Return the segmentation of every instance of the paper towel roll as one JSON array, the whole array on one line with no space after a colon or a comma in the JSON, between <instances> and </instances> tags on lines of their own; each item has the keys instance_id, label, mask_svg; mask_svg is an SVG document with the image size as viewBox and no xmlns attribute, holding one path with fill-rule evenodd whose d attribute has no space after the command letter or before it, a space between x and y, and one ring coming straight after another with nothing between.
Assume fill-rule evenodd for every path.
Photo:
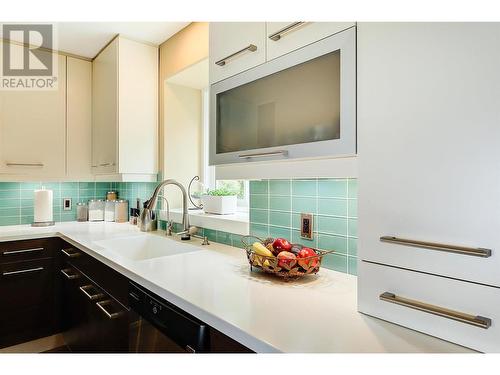
<instances>
[{"instance_id":1,"label":"paper towel roll","mask_svg":"<svg viewBox=\"0 0 500 375\"><path fill-rule=\"evenodd\" d=\"M40 190L35 190L34 195L34 223L45 222L49 222L53 221L53 194L52 190L47 190L44 189Z\"/></svg>"}]
</instances>

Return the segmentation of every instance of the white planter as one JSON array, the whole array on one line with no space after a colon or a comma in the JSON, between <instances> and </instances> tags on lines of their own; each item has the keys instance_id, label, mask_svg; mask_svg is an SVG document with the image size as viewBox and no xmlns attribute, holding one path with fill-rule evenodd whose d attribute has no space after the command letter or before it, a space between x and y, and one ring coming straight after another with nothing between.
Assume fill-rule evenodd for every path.
<instances>
[{"instance_id":1,"label":"white planter","mask_svg":"<svg viewBox=\"0 0 500 375\"><path fill-rule=\"evenodd\" d=\"M237 205L237 196L218 196L202 195L201 199L205 213L220 214L224 215L227 214L232 214L236 213Z\"/></svg>"}]
</instances>

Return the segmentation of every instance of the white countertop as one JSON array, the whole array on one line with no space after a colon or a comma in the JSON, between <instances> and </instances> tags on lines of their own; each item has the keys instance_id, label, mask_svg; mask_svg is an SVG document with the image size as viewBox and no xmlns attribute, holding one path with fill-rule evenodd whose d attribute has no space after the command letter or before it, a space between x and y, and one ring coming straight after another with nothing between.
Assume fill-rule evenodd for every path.
<instances>
[{"instance_id":1,"label":"white countertop","mask_svg":"<svg viewBox=\"0 0 500 375\"><path fill-rule=\"evenodd\" d=\"M139 261L133 261L103 248L95 242L103 240L134 236L163 236L162 232L146 234L127 223L79 223L71 222L44 228L35 228L28 226L10 226L0 227L0 241L59 236L146 288L255 351L262 352L469 352L466 348L371 317L356 312L356 277L324 269L317 275L290 282L285 282L267 275L251 272L244 251L220 243L201 247L198 239L191 240L190 244L200 247L200 251Z\"/></svg>"}]
</instances>

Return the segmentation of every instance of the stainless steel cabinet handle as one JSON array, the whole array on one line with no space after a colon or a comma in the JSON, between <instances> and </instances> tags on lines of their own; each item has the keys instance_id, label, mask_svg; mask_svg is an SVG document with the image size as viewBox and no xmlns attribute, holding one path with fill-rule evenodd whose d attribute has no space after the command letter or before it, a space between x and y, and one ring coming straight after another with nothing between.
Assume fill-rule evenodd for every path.
<instances>
[{"instance_id":1,"label":"stainless steel cabinet handle","mask_svg":"<svg viewBox=\"0 0 500 375\"><path fill-rule=\"evenodd\" d=\"M42 247L38 248L36 248L17 250L7 251L3 252L3 254L4 256L9 255L14 255L24 253L35 252L42 251L45 249Z\"/></svg>"},{"instance_id":2,"label":"stainless steel cabinet handle","mask_svg":"<svg viewBox=\"0 0 500 375\"><path fill-rule=\"evenodd\" d=\"M65 268L67 269L61 269L60 271L66 278L70 280L77 279L81 276L80 275L76 273L72 274L67 273L70 272L74 272L74 270L69 268Z\"/></svg>"},{"instance_id":3,"label":"stainless steel cabinet handle","mask_svg":"<svg viewBox=\"0 0 500 375\"><path fill-rule=\"evenodd\" d=\"M438 243L421 241L405 239L400 238L391 236L382 236L379 241L390 243L435 250L460 254L473 256L484 257L491 257L492 249L480 248L474 248L455 245L442 244Z\"/></svg>"},{"instance_id":4,"label":"stainless steel cabinet handle","mask_svg":"<svg viewBox=\"0 0 500 375\"><path fill-rule=\"evenodd\" d=\"M307 22L294 22L281 29L274 33L270 35L269 34L269 39L276 41L280 40L283 34L290 32L306 23Z\"/></svg>"},{"instance_id":5,"label":"stainless steel cabinet handle","mask_svg":"<svg viewBox=\"0 0 500 375\"><path fill-rule=\"evenodd\" d=\"M192 353L196 353L196 350L189 345L185 345L187 346L185 348L187 352Z\"/></svg>"},{"instance_id":6,"label":"stainless steel cabinet handle","mask_svg":"<svg viewBox=\"0 0 500 375\"><path fill-rule=\"evenodd\" d=\"M4 272L1 274L4 276L8 276L22 274L27 273L38 272L44 270L44 267L38 267L36 268L26 269L14 271Z\"/></svg>"},{"instance_id":7,"label":"stainless steel cabinet handle","mask_svg":"<svg viewBox=\"0 0 500 375\"><path fill-rule=\"evenodd\" d=\"M30 167L44 167L44 164L42 163L16 163L8 162L7 161L6 166L10 167L13 166Z\"/></svg>"},{"instance_id":8,"label":"stainless steel cabinet handle","mask_svg":"<svg viewBox=\"0 0 500 375\"><path fill-rule=\"evenodd\" d=\"M106 310L105 306L114 303L110 300L104 300L106 301L97 302L96 304L106 315L109 319L114 319L120 316L120 312L110 313L110 312Z\"/></svg>"},{"instance_id":9,"label":"stainless steel cabinet handle","mask_svg":"<svg viewBox=\"0 0 500 375\"><path fill-rule=\"evenodd\" d=\"M398 296L390 292L384 292L379 297L380 300L387 302L392 303L410 308L446 318L458 321L478 327L486 329L491 326L491 319L480 316L476 316L469 314L460 312L414 300Z\"/></svg>"},{"instance_id":10,"label":"stainless steel cabinet handle","mask_svg":"<svg viewBox=\"0 0 500 375\"><path fill-rule=\"evenodd\" d=\"M248 52L253 52L257 51L257 46L251 44L246 47L222 59L215 62L215 64L219 66L223 66L226 65L227 60L229 60L245 52L250 51Z\"/></svg>"},{"instance_id":11,"label":"stainless steel cabinet handle","mask_svg":"<svg viewBox=\"0 0 500 375\"><path fill-rule=\"evenodd\" d=\"M268 157L280 155L285 156L283 157L288 156L288 151L286 150L281 150L277 151L269 152L258 153L246 154L242 154L238 155L238 157L244 159L253 158Z\"/></svg>"},{"instance_id":12,"label":"stainless steel cabinet handle","mask_svg":"<svg viewBox=\"0 0 500 375\"><path fill-rule=\"evenodd\" d=\"M99 292L93 285L84 285L79 288L84 294L86 296L92 301L99 299L105 296L104 295L104 294ZM98 292L94 294L91 294L87 291L94 289Z\"/></svg>"},{"instance_id":13,"label":"stainless steel cabinet handle","mask_svg":"<svg viewBox=\"0 0 500 375\"><path fill-rule=\"evenodd\" d=\"M82 255L78 252L75 252L71 253L67 251L75 250L71 248L68 249L61 249L61 252L65 255L70 258L74 258L79 256Z\"/></svg>"}]
</instances>

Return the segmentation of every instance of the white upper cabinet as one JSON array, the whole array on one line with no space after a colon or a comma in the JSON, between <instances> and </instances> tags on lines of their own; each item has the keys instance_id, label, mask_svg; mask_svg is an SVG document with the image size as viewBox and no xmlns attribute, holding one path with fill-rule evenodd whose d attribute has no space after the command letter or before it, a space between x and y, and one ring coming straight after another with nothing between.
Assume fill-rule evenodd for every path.
<instances>
[{"instance_id":1,"label":"white upper cabinet","mask_svg":"<svg viewBox=\"0 0 500 375\"><path fill-rule=\"evenodd\" d=\"M500 49L495 48L500 38L500 25L493 23L370 23L358 25L358 113L359 189L359 255L366 260L500 287L500 201L498 197L500 190ZM406 245L380 241L381 236L391 236L409 240L435 243L430 249L414 243ZM442 248L441 244L458 245L466 249Z\"/></svg>"},{"instance_id":2,"label":"white upper cabinet","mask_svg":"<svg viewBox=\"0 0 500 375\"><path fill-rule=\"evenodd\" d=\"M267 49L267 60L271 60L278 57L329 36L353 26L355 26L355 22L267 22L267 29L266 41Z\"/></svg>"},{"instance_id":3,"label":"white upper cabinet","mask_svg":"<svg viewBox=\"0 0 500 375\"><path fill-rule=\"evenodd\" d=\"M104 179L146 181L155 181L158 168L158 48L117 36L93 61L93 111L92 134L92 172Z\"/></svg>"},{"instance_id":4,"label":"white upper cabinet","mask_svg":"<svg viewBox=\"0 0 500 375\"><path fill-rule=\"evenodd\" d=\"M58 55L58 88L54 90L42 90L0 91L0 172L2 179L25 179L65 177L66 126L65 119L66 107L66 57Z\"/></svg>"},{"instance_id":5,"label":"white upper cabinet","mask_svg":"<svg viewBox=\"0 0 500 375\"><path fill-rule=\"evenodd\" d=\"M209 62L210 66L209 70L210 82L217 82L265 62L266 60L266 22L212 22L209 27Z\"/></svg>"},{"instance_id":6,"label":"white upper cabinet","mask_svg":"<svg viewBox=\"0 0 500 375\"><path fill-rule=\"evenodd\" d=\"M74 180L88 180L92 178L91 165L91 134L92 112L92 62L72 57L67 57L67 97L66 110L67 132L67 178Z\"/></svg>"}]
</instances>

